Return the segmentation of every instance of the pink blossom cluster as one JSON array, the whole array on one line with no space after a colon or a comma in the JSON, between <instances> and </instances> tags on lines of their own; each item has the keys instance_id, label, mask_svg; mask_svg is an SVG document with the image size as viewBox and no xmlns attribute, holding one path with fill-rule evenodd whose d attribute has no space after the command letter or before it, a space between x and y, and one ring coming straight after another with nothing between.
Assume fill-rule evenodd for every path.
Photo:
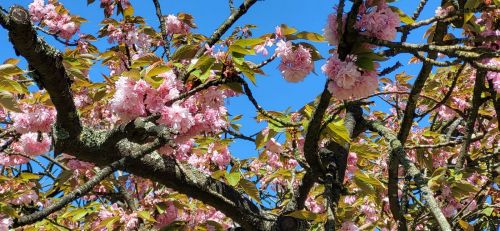
<instances>
[{"instance_id":1,"label":"pink blossom cluster","mask_svg":"<svg viewBox=\"0 0 500 231\"><path fill-rule=\"evenodd\" d=\"M314 213L318 213L319 214L325 212L325 207L323 203L318 203L313 197L309 196L308 196L305 202L305 207L306 205L307 209Z\"/></svg>"},{"instance_id":2,"label":"pink blossom cluster","mask_svg":"<svg viewBox=\"0 0 500 231\"><path fill-rule=\"evenodd\" d=\"M397 32L397 28L401 22L398 14L392 11L385 1L379 1L377 5L372 5L368 2L360 6L358 15L358 19L355 24L356 29L358 30L360 34L384 40L391 40L395 38ZM337 14L337 8L334 7L335 12L329 15L328 14L327 24L323 30L325 38L331 45L337 46L339 42ZM342 24L345 28L347 15L344 12L342 19Z\"/></svg>"},{"instance_id":3,"label":"pink blossom cluster","mask_svg":"<svg viewBox=\"0 0 500 231\"><path fill-rule=\"evenodd\" d=\"M484 37L491 36L500 36L500 28L498 25L498 15L500 15L500 9L496 9L492 10L484 11L481 14L480 18L476 20L476 23L482 26L482 30L479 34ZM487 47L496 51L500 49L500 40L496 39L497 40L484 41L483 46Z\"/></svg>"},{"instance_id":4,"label":"pink blossom cluster","mask_svg":"<svg viewBox=\"0 0 500 231\"><path fill-rule=\"evenodd\" d=\"M490 71L488 71L486 76L487 80L491 81L493 85L493 87L497 93L500 93L500 72ZM493 58L492 58L485 60L485 64L492 67L500 67L500 63L499 59Z\"/></svg>"},{"instance_id":5,"label":"pink blossom cluster","mask_svg":"<svg viewBox=\"0 0 500 231\"><path fill-rule=\"evenodd\" d=\"M189 33L190 27L189 25L178 19L178 17L174 15L167 15L169 16L165 17L165 24L166 26L167 34L171 35L176 34L185 34Z\"/></svg>"},{"instance_id":6,"label":"pink blossom cluster","mask_svg":"<svg viewBox=\"0 0 500 231\"><path fill-rule=\"evenodd\" d=\"M395 38L397 32L396 28L400 25L401 22L398 14L392 11L386 3L384 2L373 7L366 7L365 5L361 5L360 10L361 19L356 22L356 26L359 31L361 31L361 34L377 38L383 40L391 40Z\"/></svg>"},{"instance_id":7,"label":"pink blossom cluster","mask_svg":"<svg viewBox=\"0 0 500 231\"><path fill-rule=\"evenodd\" d=\"M274 43L275 40L268 37L264 43L259 45L256 45L254 48L254 49L256 53L260 53L265 56L267 56L269 53L267 49L266 50L266 46L269 47L271 47Z\"/></svg>"},{"instance_id":8,"label":"pink blossom cluster","mask_svg":"<svg viewBox=\"0 0 500 231\"><path fill-rule=\"evenodd\" d=\"M121 207L114 203L111 206L107 207L102 206L98 214L98 219L93 222L91 226L93 230L104 231L108 230L106 226L102 227L101 222L109 218L117 216L120 217L119 221L113 225L120 227L120 230L125 230L127 231L136 230L139 223L139 220L137 212L128 213Z\"/></svg>"},{"instance_id":9,"label":"pink blossom cluster","mask_svg":"<svg viewBox=\"0 0 500 231\"><path fill-rule=\"evenodd\" d=\"M125 44L130 47L134 47L134 53L131 58L135 60L135 59L139 58L142 54L147 53L151 47L153 40L150 36L142 32L132 23L122 23L118 25L108 24L107 26L108 38L108 42L111 43Z\"/></svg>"},{"instance_id":10,"label":"pink blossom cluster","mask_svg":"<svg viewBox=\"0 0 500 231\"><path fill-rule=\"evenodd\" d=\"M202 134L212 134L220 132L222 128L227 127L228 123L226 119L227 111L224 105L224 100L229 96L235 95L231 90L222 90L216 87L211 87L190 97L171 103L177 97L186 90L172 71L159 75L163 79L162 85L155 89L143 80L136 81L122 76L115 84L116 91L110 103L110 108L114 113L122 122L126 122L138 117L157 113L161 115L158 122L172 128L179 133L174 140L177 145L175 149L168 146L163 147L159 150L161 154L176 156L177 159L186 161L202 169L209 170L202 167L211 162L220 168L224 167L229 163L230 157L229 153L226 148L217 145L209 147L209 155L205 154L193 155L191 149L194 145L193 137Z\"/></svg>"},{"instance_id":11,"label":"pink blossom cluster","mask_svg":"<svg viewBox=\"0 0 500 231\"><path fill-rule=\"evenodd\" d=\"M34 0L34 2L29 5L29 11L31 18L32 22L39 22L47 26L50 33L58 34L62 38L66 39L70 39L79 29L79 24L74 22L69 14L56 11L56 6L50 3L45 5L44 0Z\"/></svg>"},{"instance_id":12,"label":"pink blossom cluster","mask_svg":"<svg viewBox=\"0 0 500 231\"><path fill-rule=\"evenodd\" d=\"M331 13L333 14L328 15L327 24L323 30L324 36L327 41L331 45L337 46L339 44L338 25L337 18L337 14L335 13ZM342 18L343 26L344 27L345 27L346 19L347 15L343 13L343 20ZM336 7L334 7L334 10L337 11Z\"/></svg>"},{"instance_id":13,"label":"pink blossom cluster","mask_svg":"<svg viewBox=\"0 0 500 231\"><path fill-rule=\"evenodd\" d=\"M13 144L13 150L18 153L33 156L41 155L49 151L51 143L51 140L46 133L38 133L30 132L28 133L22 134L18 141Z\"/></svg>"},{"instance_id":14,"label":"pink blossom cluster","mask_svg":"<svg viewBox=\"0 0 500 231\"><path fill-rule=\"evenodd\" d=\"M12 113L11 118L13 121L13 126L18 133L37 132L50 132L53 124L56 118L56 112L53 108L45 106L41 104L36 104L32 105L28 104L23 104L21 107L23 112L15 113L17 112Z\"/></svg>"},{"instance_id":15,"label":"pink blossom cluster","mask_svg":"<svg viewBox=\"0 0 500 231\"><path fill-rule=\"evenodd\" d=\"M294 48L290 41L286 42L281 39L277 44L276 55L281 58L281 62L279 66L281 73L286 80L290 82L300 82L313 70L314 66L309 49L304 48L301 44Z\"/></svg>"},{"instance_id":16,"label":"pink blossom cluster","mask_svg":"<svg viewBox=\"0 0 500 231\"><path fill-rule=\"evenodd\" d=\"M167 205L165 212L158 215L157 215L155 219L157 223L155 224L156 228L161 229L161 228L170 224L176 220L179 214L177 207L171 202L168 202Z\"/></svg>"},{"instance_id":17,"label":"pink blossom cluster","mask_svg":"<svg viewBox=\"0 0 500 231\"><path fill-rule=\"evenodd\" d=\"M327 75L330 80L328 87L328 90L338 99L342 100L365 97L373 93L378 87L377 71L360 71L352 59L347 59L346 61L342 61L335 55L328 59L327 63L322 66L322 71Z\"/></svg>"},{"instance_id":18,"label":"pink blossom cluster","mask_svg":"<svg viewBox=\"0 0 500 231\"><path fill-rule=\"evenodd\" d=\"M343 222L340 229L338 230L341 231L357 231L361 230L359 228L354 222L350 221L345 221L347 222Z\"/></svg>"}]
</instances>

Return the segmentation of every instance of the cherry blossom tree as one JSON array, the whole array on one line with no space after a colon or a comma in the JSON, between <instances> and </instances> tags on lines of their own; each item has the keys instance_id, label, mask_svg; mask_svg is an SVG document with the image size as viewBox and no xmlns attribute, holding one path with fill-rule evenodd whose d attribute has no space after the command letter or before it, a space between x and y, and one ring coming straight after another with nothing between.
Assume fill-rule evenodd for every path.
<instances>
[{"instance_id":1,"label":"cherry blossom tree","mask_svg":"<svg viewBox=\"0 0 500 231\"><path fill-rule=\"evenodd\" d=\"M195 19L189 13L163 12L159 1L87 0L89 8L101 8L105 17L98 31L84 33L79 27L88 20L71 13L57 0L35 0L27 6L13 5L0 9L0 24L8 34L11 44L2 44L2 49L14 49L18 57L9 58L0 65L0 230L366 230L497 230L499 212L500 88L500 2L495 0L442 0L433 17L421 19L420 15L429 0L422 0L414 12L403 12L387 0L332 1L331 15L325 15L324 31L308 32L283 24L263 36L253 36L251 26L238 26L238 19L255 5L266 1L245 0L238 6L229 0L230 14L210 36L195 33ZM292 84L299 84L313 72L315 63L322 63L317 75L324 76L324 90L298 111L276 111L263 107L253 95L251 85L256 83L263 67L275 62L283 78ZM244 134L239 130L241 115L231 115L226 106L230 97L247 97L257 113L256 121L266 126L254 135ZM242 160L228 148L233 142L253 142L255 157ZM153 4L156 10L150 19L134 14L134 4ZM408 43L411 31L425 28L426 43ZM417 76L408 75L400 69L406 62L422 64ZM100 63L109 69L100 82L88 73ZM315 46L322 42L330 45L329 53L321 53ZM384 111L374 103L373 98L380 98L390 108ZM106 40L112 46L104 48L96 46L98 40ZM158 20L160 28L148 26L149 20ZM411 54L412 58L404 61L399 54ZM51 43L59 43L66 48L60 51Z\"/></svg>"}]
</instances>

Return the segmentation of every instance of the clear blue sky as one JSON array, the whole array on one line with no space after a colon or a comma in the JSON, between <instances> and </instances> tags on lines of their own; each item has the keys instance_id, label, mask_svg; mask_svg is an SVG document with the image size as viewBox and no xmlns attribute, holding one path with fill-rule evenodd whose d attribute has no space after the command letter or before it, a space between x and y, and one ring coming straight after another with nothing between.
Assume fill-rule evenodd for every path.
<instances>
[{"instance_id":1,"label":"clear blue sky","mask_svg":"<svg viewBox=\"0 0 500 231\"><path fill-rule=\"evenodd\" d=\"M339 1L321 0L302 1L298 0L263 0L257 2L235 25L239 26L252 23L258 27L253 30L255 36L267 33L274 32L275 26L283 23L301 30L321 33L326 21L327 15L333 12L332 8ZM324 84L325 78L320 69L326 60L319 60L315 67L317 75L312 74L300 83L289 83L282 79L277 68L278 62L271 63L263 69L267 75L257 77L257 86L253 87L254 95L264 108L270 110L284 110L290 107L294 110L298 110L305 104L313 100L321 91ZM192 13L199 28L194 31L209 36L229 15L228 0L160 0L163 14L176 14L180 12ZM86 18L89 22L83 24L81 28L82 33L95 34L99 28L98 24L103 18L103 12L99 5L99 0L87 7L87 0L60 0L72 14L76 14ZM241 120L243 126L241 131L245 134L252 134L260 130L265 124L256 124L253 117L256 115L255 110L246 97L238 97L229 99L229 112L233 115L242 114L246 116ZM146 18L146 23L156 28L158 24L152 1L148 0L130 0L135 9L135 14ZM236 157L245 158L257 155L253 144L245 141L238 141L231 148L232 152ZM400 55L382 64L382 68L391 65L399 60L405 66L399 69L415 76L422 64L407 64L409 55ZM0 62L8 58L16 57L8 40L6 32L2 27L0 31ZM400 8L411 16L419 1L399 0L392 4ZM431 17L441 1L435 0L430 0L419 19ZM2 0L0 5L5 8L17 4L27 7L31 0ZM409 36L409 42L425 43L422 30L417 30ZM109 74L99 63L91 73L91 79L100 80L100 73ZM325 43L314 44L325 58L327 58L329 46ZM110 46L104 38L95 44L101 51ZM376 100L377 108L383 110L387 108L381 100ZM62 45L49 38L50 43L64 50ZM235 5L238 6L242 1L235 0ZM20 65L24 68L24 62ZM259 57L264 61L264 57Z\"/></svg>"}]
</instances>

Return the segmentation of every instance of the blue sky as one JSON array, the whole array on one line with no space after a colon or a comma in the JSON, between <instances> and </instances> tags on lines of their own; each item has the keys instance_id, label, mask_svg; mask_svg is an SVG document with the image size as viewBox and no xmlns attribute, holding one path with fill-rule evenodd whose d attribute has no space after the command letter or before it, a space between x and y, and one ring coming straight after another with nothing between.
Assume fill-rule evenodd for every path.
<instances>
[{"instance_id":1,"label":"blue sky","mask_svg":"<svg viewBox=\"0 0 500 231\"><path fill-rule=\"evenodd\" d=\"M283 23L301 30L321 33L326 21L327 15L333 12L333 7L339 1L323 0L304 1L298 0L260 0L235 25L239 26L252 23L258 27L253 30L255 36L267 33L274 32L274 27ZM277 68L278 62L271 63L263 69L267 75L257 77L257 86L252 86L256 98L263 107L268 110L284 110L290 108L297 110L320 94L324 85L325 78L320 69L326 60L321 60L316 62L315 70L318 75L311 74L302 83L289 83L282 79ZM199 28L194 31L209 36L226 18L230 14L227 0L160 0L163 14L176 14L180 12L192 13ZM81 28L82 33L95 34L99 28L98 24L104 17L98 1L87 7L87 0L60 0L72 14L76 14L86 18L89 22L83 24ZM256 114L254 108L244 96L229 99L228 103L229 112L233 115L242 114L246 116L240 121L243 126L241 131L245 134L253 134L263 128L264 124L256 124L254 118ZM146 0L131 0L136 15L140 15L146 18L146 23L156 28L159 24L156 17L152 1ZM417 74L421 64L407 64L410 55L399 55L381 64L382 68L393 64L398 60L404 65L397 73L403 70L407 73L413 75ZM241 158L246 158L257 154L252 143L245 141L239 141L232 145L231 150L234 155ZM4 29L0 29L0 62L15 55ZM411 16L419 1L400 0L390 4L400 8ZM431 17L441 1L430 0L419 19ZM91 79L100 81L101 73L108 74L107 70L98 63L91 73ZM0 6L6 8L14 4L18 4L27 7L31 0L2 0ZM410 35L408 41L418 43L424 43L423 30L417 30ZM323 57L327 58L329 46L325 43L315 43L314 45L319 49ZM104 38L96 44L101 51L110 46ZM376 109L386 110L387 106L380 100L376 100ZM49 38L48 40L59 48L64 50L64 46ZM242 1L236 1L234 5L238 6ZM265 60L264 56L256 59ZM24 68L24 62L20 65Z\"/></svg>"}]
</instances>

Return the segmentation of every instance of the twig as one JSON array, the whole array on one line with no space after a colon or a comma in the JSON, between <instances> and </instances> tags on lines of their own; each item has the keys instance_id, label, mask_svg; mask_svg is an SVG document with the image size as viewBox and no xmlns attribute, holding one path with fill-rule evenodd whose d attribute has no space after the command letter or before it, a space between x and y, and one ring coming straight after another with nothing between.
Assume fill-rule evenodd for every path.
<instances>
[{"instance_id":1,"label":"twig","mask_svg":"<svg viewBox=\"0 0 500 231\"><path fill-rule=\"evenodd\" d=\"M440 101L436 104L430 109L420 115L422 118L442 105L448 100L455 88L456 84L466 65L465 63L461 65L457 71L453 79L452 83L447 92L441 101Z\"/></svg>"},{"instance_id":2,"label":"twig","mask_svg":"<svg viewBox=\"0 0 500 231\"><path fill-rule=\"evenodd\" d=\"M423 144L411 146L406 146L405 149L410 149L408 150L415 149L423 149L434 148L451 147L455 146L464 142L464 140L454 140L452 141L447 141L442 143L432 144ZM471 139L472 142L477 141L483 138L484 138L485 134L481 133L477 134L474 134Z\"/></svg>"},{"instance_id":3,"label":"twig","mask_svg":"<svg viewBox=\"0 0 500 231\"><path fill-rule=\"evenodd\" d=\"M46 159L57 165L62 169L66 171L70 171L70 169L55 159L46 154L42 154L41 156Z\"/></svg>"},{"instance_id":4,"label":"twig","mask_svg":"<svg viewBox=\"0 0 500 231\"><path fill-rule=\"evenodd\" d=\"M233 11L229 17L216 29L206 43L210 47L214 45L217 41L219 41L222 36L240 17L245 14L248 10L257 0L245 0L239 7L237 10ZM196 55L195 58L199 58L206 50L206 46L201 46Z\"/></svg>"},{"instance_id":5,"label":"twig","mask_svg":"<svg viewBox=\"0 0 500 231\"><path fill-rule=\"evenodd\" d=\"M157 16L160 23L160 28L163 41L164 54L165 54L168 60L170 57L170 46L169 42L167 38L168 36L166 28L165 20L163 15L161 11L161 7L159 1L157 0L153 0L155 7L156 16Z\"/></svg>"},{"instance_id":6,"label":"twig","mask_svg":"<svg viewBox=\"0 0 500 231\"><path fill-rule=\"evenodd\" d=\"M468 115L466 123L465 136L465 141L460 151L460 153L457 159L456 164L455 170L459 170L463 168L464 162L466 157L468 157L469 147L470 149L471 140L475 125L478 114L479 108L482 104L481 95L484 90L484 86L486 71L482 70L478 70L476 74L475 84L474 87L472 101L472 106L470 110L470 114Z\"/></svg>"},{"instance_id":7,"label":"twig","mask_svg":"<svg viewBox=\"0 0 500 231\"><path fill-rule=\"evenodd\" d=\"M58 201L50 205L44 209L36 212L29 215L23 216L19 218L14 220L13 228L15 228L34 223L43 219L51 214L56 211L60 210L75 199L84 195L93 189L93 187L99 183L104 179L110 175L120 166L125 162L125 158L116 161L105 167L91 179L79 187L75 189L71 192L64 196Z\"/></svg>"},{"instance_id":8,"label":"twig","mask_svg":"<svg viewBox=\"0 0 500 231\"><path fill-rule=\"evenodd\" d=\"M260 106L255 98L254 98L252 93L248 85L244 80L240 79L240 81L243 86L244 91L248 98L260 114L278 123L282 126L287 127L298 127L302 125L299 123L295 123L284 121L275 117L274 116L270 114Z\"/></svg>"}]
</instances>

